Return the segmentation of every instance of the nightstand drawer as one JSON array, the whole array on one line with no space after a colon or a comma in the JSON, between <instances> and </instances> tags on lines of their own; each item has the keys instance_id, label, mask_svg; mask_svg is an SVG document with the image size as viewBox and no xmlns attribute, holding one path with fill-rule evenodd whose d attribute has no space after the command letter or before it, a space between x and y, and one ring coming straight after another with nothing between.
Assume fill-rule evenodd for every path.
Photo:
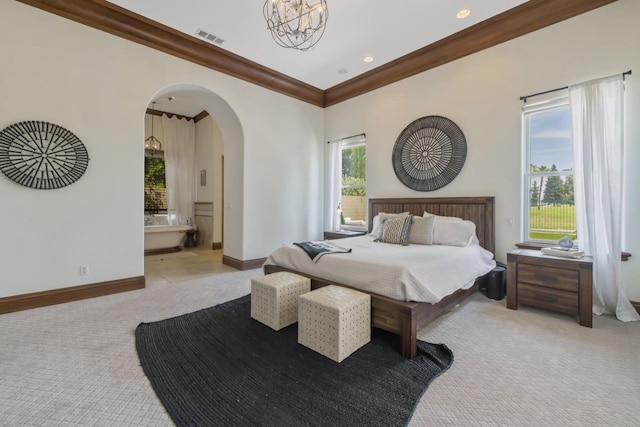
<instances>
[{"instance_id":1,"label":"nightstand drawer","mask_svg":"<svg viewBox=\"0 0 640 427\"><path fill-rule=\"evenodd\" d=\"M573 292L578 292L580 279L578 271L566 269L522 263L518 263L517 270L517 281L566 291Z\"/></svg>"},{"instance_id":2,"label":"nightstand drawer","mask_svg":"<svg viewBox=\"0 0 640 427\"><path fill-rule=\"evenodd\" d=\"M570 314L578 314L579 310L579 301L578 294L576 293L530 285L522 283L518 283L518 303Z\"/></svg>"}]
</instances>

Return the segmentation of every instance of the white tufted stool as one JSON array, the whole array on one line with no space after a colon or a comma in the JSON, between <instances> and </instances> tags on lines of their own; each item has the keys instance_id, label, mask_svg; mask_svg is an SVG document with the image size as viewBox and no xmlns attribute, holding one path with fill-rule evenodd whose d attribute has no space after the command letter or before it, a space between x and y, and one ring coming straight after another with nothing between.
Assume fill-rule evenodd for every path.
<instances>
[{"instance_id":1,"label":"white tufted stool","mask_svg":"<svg viewBox=\"0 0 640 427\"><path fill-rule=\"evenodd\" d=\"M310 279L299 275L287 272L278 272L260 277L251 280L251 317L277 331L298 321L298 296L310 291Z\"/></svg>"},{"instance_id":2,"label":"white tufted stool","mask_svg":"<svg viewBox=\"0 0 640 427\"><path fill-rule=\"evenodd\" d=\"M370 295L354 290L337 286L326 286L300 296L298 310L298 343L303 345L335 361L340 362L371 340L371 320Z\"/></svg>"}]
</instances>

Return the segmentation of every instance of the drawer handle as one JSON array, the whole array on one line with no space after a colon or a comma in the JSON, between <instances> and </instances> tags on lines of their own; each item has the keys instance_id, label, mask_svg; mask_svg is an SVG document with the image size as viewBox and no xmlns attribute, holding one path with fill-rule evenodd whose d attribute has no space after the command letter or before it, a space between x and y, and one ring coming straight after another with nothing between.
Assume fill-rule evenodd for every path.
<instances>
[{"instance_id":1,"label":"drawer handle","mask_svg":"<svg viewBox=\"0 0 640 427\"><path fill-rule=\"evenodd\" d=\"M550 276L542 274L535 274L535 276L536 278L544 281L553 282L557 281L557 277L553 276Z\"/></svg>"},{"instance_id":2,"label":"drawer handle","mask_svg":"<svg viewBox=\"0 0 640 427\"><path fill-rule=\"evenodd\" d=\"M556 301L556 298L552 296L545 295L541 295L539 294L536 299L540 300L541 301L548 302L552 303Z\"/></svg>"}]
</instances>

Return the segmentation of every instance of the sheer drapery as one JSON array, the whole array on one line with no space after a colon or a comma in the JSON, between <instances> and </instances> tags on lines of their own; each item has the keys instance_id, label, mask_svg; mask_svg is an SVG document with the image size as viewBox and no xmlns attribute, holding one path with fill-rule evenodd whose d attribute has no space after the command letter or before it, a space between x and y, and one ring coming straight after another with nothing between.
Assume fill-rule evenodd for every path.
<instances>
[{"instance_id":1,"label":"sheer drapery","mask_svg":"<svg viewBox=\"0 0 640 427\"><path fill-rule=\"evenodd\" d=\"M619 320L626 321L640 320L639 316L626 296L621 271L622 231L623 139L624 88L623 75L619 75L587 82L569 87L573 134L574 162L574 185L578 239L581 249L593 257L594 304L593 309L594 314L615 314Z\"/></svg>"},{"instance_id":2,"label":"sheer drapery","mask_svg":"<svg viewBox=\"0 0 640 427\"><path fill-rule=\"evenodd\" d=\"M340 217L337 209L341 199L341 179L342 169L341 146L341 142L339 141L329 143L329 157L330 161L329 170L329 182L327 216L327 224L330 230L338 230L340 227Z\"/></svg>"},{"instance_id":3,"label":"sheer drapery","mask_svg":"<svg viewBox=\"0 0 640 427\"><path fill-rule=\"evenodd\" d=\"M162 114L163 138L167 195L167 207L169 222L173 225L191 224L194 215L195 189L195 122L184 119L171 118Z\"/></svg>"}]
</instances>

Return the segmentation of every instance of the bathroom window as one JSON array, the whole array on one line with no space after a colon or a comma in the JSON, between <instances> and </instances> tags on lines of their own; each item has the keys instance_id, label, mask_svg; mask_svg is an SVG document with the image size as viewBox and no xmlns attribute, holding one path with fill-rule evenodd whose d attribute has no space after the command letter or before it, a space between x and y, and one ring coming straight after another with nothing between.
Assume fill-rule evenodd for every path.
<instances>
[{"instance_id":1,"label":"bathroom window","mask_svg":"<svg viewBox=\"0 0 640 427\"><path fill-rule=\"evenodd\" d=\"M144 192L144 206L145 214L150 214L167 213L167 208L166 186L165 173L165 163L163 157L153 156L146 156L145 161Z\"/></svg>"}]
</instances>

